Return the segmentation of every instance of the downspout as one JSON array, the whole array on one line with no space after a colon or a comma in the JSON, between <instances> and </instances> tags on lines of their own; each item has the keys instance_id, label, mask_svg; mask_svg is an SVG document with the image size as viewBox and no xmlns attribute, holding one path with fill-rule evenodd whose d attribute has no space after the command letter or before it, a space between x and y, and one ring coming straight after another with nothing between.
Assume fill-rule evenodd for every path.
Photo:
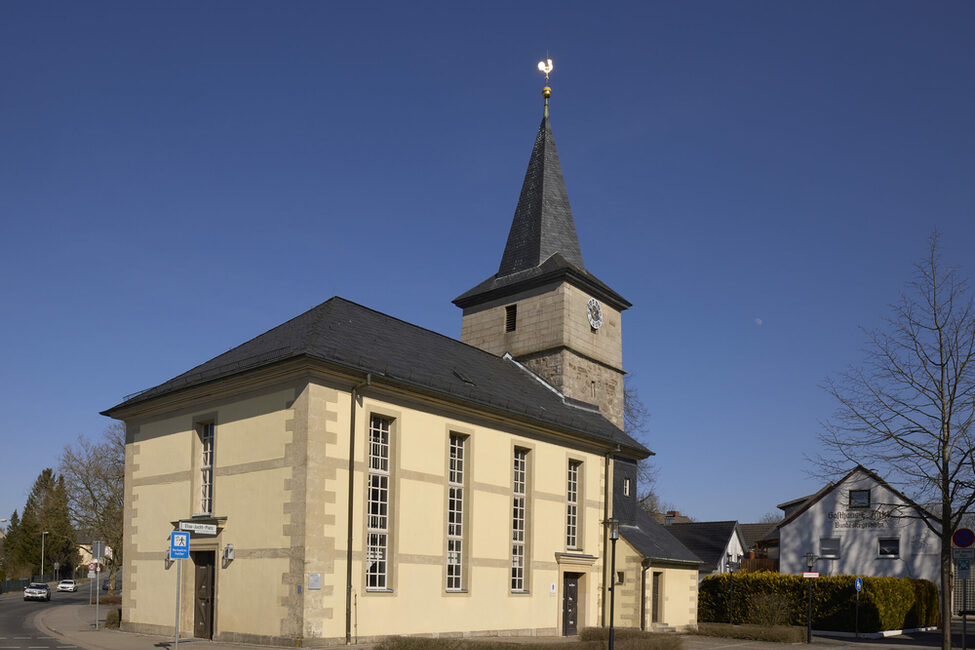
<instances>
[{"instance_id":1,"label":"downspout","mask_svg":"<svg viewBox=\"0 0 975 650\"><path fill-rule=\"evenodd\" d=\"M604 459L604 474L605 478L604 491L603 533L602 573L601 626L606 627L607 623L606 619L607 615L606 609L607 583L607 560L609 556L608 545L608 532L606 522L610 517L610 508L609 504L611 483L610 474L610 455L614 452L606 452Z\"/></svg>"},{"instance_id":2,"label":"downspout","mask_svg":"<svg viewBox=\"0 0 975 650\"><path fill-rule=\"evenodd\" d=\"M646 631L646 575L651 566L651 562L649 558L645 558L641 564L641 622L640 626L642 631Z\"/></svg>"},{"instance_id":3,"label":"downspout","mask_svg":"<svg viewBox=\"0 0 975 650\"><path fill-rule=\"evenodd\" d=\"M351 635L352 629L352 564L353 530L354 484L355 436L356 407L360 389L371 385L371 373L366 373L365 382L357 384L351 390L350 426L349 433L348 484L347 531L347 560L346 583L346 645L351 645L352 641Z\"/></svg>"}]
</instances>

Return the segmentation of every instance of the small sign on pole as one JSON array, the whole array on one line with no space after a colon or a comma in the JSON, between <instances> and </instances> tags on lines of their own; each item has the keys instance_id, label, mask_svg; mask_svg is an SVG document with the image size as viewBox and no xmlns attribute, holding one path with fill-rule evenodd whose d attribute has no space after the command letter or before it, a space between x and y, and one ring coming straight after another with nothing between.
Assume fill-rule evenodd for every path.
<instances>
[{"instance_id":1,"label":"small sign on pole","mask_svg":"<svg viewBox=\"0 0 975 650\"><path fill-rule=\"evenodd\" d=\"M952 534L952 542L957 547L966 548L973 545L975 542L975 531L965 528L959 528Z\"/></svg>"},{"instance_id":2,"label":"small sign on pole","mask_svg":"<svg viewBox=\"0 0 975 650\"><path fill-rule=\"evenodd\" d=\"M819 578L821 573L817 572L803 572L802 575L803 578L810 579Z\"/></svg>"},{"instance_id":3,"label":"small sign on pole","mask_svg":"<svg viewBox=\"0 0 975 650\"><path fill-rule=\"evenodd\" d=\"M858 592L862 591L863 585L863 580L861 577L857 577L854 584L856 592L857 591Z\"/></svg>"},{"instance_id":4,"label":"small sign on pole","mask_svg":"<svg viewBox=\"0 0 975 650\"><path fill-rule=\"evenodd\" d=\"M173 531L171 534L169 554L170 559L176 561L177 565L176 584L176 609L174 629L174 650L178 650L179 634L180 597L181 577L181 559L189 559L189 549L190 533Z\"/></svg>"}]
</instances>

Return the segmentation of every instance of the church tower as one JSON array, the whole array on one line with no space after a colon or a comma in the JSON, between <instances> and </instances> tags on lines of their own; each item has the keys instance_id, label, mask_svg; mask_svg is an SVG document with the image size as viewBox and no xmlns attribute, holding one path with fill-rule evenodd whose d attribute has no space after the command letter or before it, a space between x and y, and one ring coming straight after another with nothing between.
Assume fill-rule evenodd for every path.
<instances>
[{"instance_id":1,"label":"church tower","mask_svg":"<svg viewBox=\"0 0 975 650\"><path fill-rule=\"evenodd\" d=\"M536 137L498 272L452 302L463 310L461 341L497 355L508 353L561 391L566 397L596 405L607 419L623 429L623 383L621 313L631 304L585 269L549 118L550 87L544 87L544 115Z\"/></svg>"}]
</instances>

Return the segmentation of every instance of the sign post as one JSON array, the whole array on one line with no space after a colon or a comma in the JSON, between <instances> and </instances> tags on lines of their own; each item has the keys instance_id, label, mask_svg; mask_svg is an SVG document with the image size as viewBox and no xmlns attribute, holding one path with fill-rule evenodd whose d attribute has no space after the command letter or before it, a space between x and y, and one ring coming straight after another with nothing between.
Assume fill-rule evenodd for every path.
<instances>
[{"instance_id":1,"label":"sign post","mask_svg":"<svg viewBox=\"0 0 975 650\"><path fill-rule=\"evenodd\" d=\"M859 600L863 585L863 580L861 577L857 577L854 584L856 592L856 599L855 622L855 629L856 639L859 640L858 616L859 610Z\"/></svg>"},{"instance_id":2,"label":"sign post","mask_svg":"<svg viewBox=\"0 0 975 650\"><path fill-rule=\"evenodd\" d=\"M189 544L190 532L178 532L174 531L171 534L169 554L171 560L175 561L177 565L176 581L177 585L176 590L176 609L174 631L174 650L178 650L180 609L181 573L181 560L189 558Z\"/></svg>"}]
</instances>

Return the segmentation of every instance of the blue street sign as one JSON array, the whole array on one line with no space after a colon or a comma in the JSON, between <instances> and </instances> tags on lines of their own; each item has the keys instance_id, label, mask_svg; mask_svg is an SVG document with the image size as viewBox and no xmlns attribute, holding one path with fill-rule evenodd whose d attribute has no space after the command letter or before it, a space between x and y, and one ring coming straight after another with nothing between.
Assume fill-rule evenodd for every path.
<instances>
[{"instance_id":1,"label":"blue street sign","mask_svg":"<svg viewBox=\"0 0 975 650\"><path fill-rule=\"evenodd\" d=\"M170 555L170 559L174 560L179 559L189 559L189 542L190 534L187 532L174 532L171 533Z\"/></svg>"},{"instance_id":2,"label":"blue street sign","mask_svg":"<svg viewBox=\"0 0 975 650\"><path fill-rule=\"evenodd\" d=\"M863 585L863 579L859 577L857 577L855 581L855 588L857 592L861 592Z\"/></svg>"}]
</instances>

